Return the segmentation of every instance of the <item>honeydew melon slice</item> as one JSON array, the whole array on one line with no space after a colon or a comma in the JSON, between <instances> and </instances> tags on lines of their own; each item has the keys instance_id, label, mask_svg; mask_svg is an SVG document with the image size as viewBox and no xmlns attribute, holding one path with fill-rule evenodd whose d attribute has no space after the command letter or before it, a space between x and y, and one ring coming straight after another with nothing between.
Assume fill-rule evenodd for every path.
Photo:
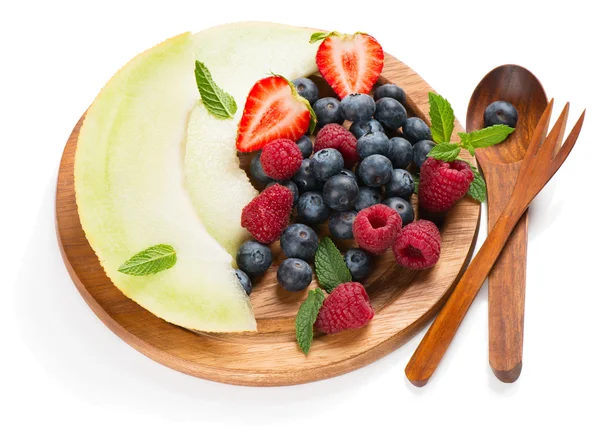
<instances>
[{"instance_id":1,"label":"honeydew melon slice","mask_svg":"<svg viewBox=\"0 0 600 441\"><path fill-rule=\"evenodd\" d=\"M189 33L168 40L134 58L109 81L88 110L79 135L75 163L75 186L79 217L87 238L112 282L127 296L151 312L169 322L192 329L217 332L248 331L257 329L250 303L231 266L231 257L204 228L185 188L182 166L188 118L198 98L194 75L194 41ZM177 262L174 267L156 274L138 277L119 273L118 267L135 254L156 244L169 244L177 251Z\"/></svg>"},{"instance_id":2,"label":"honeydew melon slice","mask_svg":"<svg viewBox=\"0 0 600 441\"><path fill-rule=\"evenodd\" d=\"M220 120L210 115L201 102L194 107L189 121L185 157L185 170L186 184L192 200L203 223L211 235L233 256L243 241L249 238L247 231L240 226L241 212L257 193L244 171L240 169L235 144L238 123L243 111L247 96L254 83L272 72L282 75L291 80L317 72L315 61L318 44L309 44L310 35L316 30L263 22L245 22L218 26L193 35L195 57L207 66L216 84L235 98L238 108L234 119Z\"/></svg>"}]
</instances>

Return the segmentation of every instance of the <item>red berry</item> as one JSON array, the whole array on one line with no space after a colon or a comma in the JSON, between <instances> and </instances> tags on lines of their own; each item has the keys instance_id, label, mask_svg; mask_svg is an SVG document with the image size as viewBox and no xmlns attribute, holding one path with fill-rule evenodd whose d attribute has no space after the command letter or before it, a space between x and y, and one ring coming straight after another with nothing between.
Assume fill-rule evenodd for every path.
<instances>
[{"instance_id":1,"label":"red berry","mask_svg":"<svg viewBox=\"0 0 600 441\"><path fill-rule=\"evenodd\" d=\"M332 334L343 330L360 328L364 326L373 318L374 314L368 295L363 285L357 282L349 282L338 285L325 300L315 323L315 328L319 331L328 334Z\"/></svg>"},{"instance_id":2,"label":"red berry","mask_svg":"<svg viewBox=\"0 0 600 441\"><path fill-rule=\"evenodd\" d=\"M457 160L449 163L429 157L423 164L420 169L419 202L422 207L431 212L443 212L448 210L468 192L470 185L474 178L474 174L469 164L463 161Z\"/></svg>"},{"instance_id":3,"label":"red berry","mask_svg":"<svg viewBox=\"0 0 600 441\"><path fill-rule=\"evenodd\" d=\"M349 131L342 126L337 124L332 123L326 125L319 130L315 139L314 150L316 152L323 149L330 148L338 150L342 155L344 159L345 168L350 168L358 162L359 158L356 146L357 146L357 140Z\"/></svg>"},{"instance_id":4,"label":"red berry","mask_svg":"<svg viewBox=\"0 0 600 441\"><path fill-rule=\"evenodd\" d=\"M441 238L439 230L433 222L426 220L419 220L408 225L402 229L395 242L392 248L397 263L402 266L413 269L423 269L428 268L436 264L439 259L441 250Z\"/></svg>"},{"instance_id":5,"label":"red berry","mask_svg":"<svg viewBox=\"0 0 600 441\"><path fill-rule=\"evenodd\" d=\"M247 229L258 242L269 244L277 240L289 222L293 204L293 192L287 188L279 184L275 184L265 190L251 201L242 211L241 222L241 226Z\"/></svg>"},{"instance_id":6,"label":"red berry","mask_svg":"<svg viewBox=\"0 0 600 441\"><path fill-rule=\"evenodd\" d=\"M353 226L354 237L361 248L374 254L383 254L387 249L391 247L402 227L402 220L397 211L392 208L382 204L376 204L360 211L356 217Z\"/></svg>"},{"instance_id":7,"label":"red berry","mask_svg":"<svg viewBox=\"0 0 600 441\"><path fill-rule=\"evenodd\" d=\"M284 180L293 177L300 168L303 158L301 151L296 143L288 139L283 138L269 142L263 149L260 158L261 164L266 175L275 180Z\"/></svg>"}]
</instances>

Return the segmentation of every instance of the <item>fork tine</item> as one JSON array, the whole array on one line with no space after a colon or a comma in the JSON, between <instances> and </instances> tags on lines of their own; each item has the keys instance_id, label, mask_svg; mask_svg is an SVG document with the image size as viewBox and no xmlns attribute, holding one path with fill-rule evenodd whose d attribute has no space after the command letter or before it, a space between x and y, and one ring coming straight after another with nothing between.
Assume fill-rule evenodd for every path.
<instances>
[{"instance_id":1,"label":"fork tine","mask_svg":"<svg viewBox=\"0 0 600 441\"><path fill-rule=\"evenodd\" d=\"M540 157L536 159L542 163L546 163L551 161L555 151L558 151L562 142L568 118L568 114L570 106L569 103L567 103L547 137L543 144L538 152L538 156Z\"/></svg>"},{"instance_id":2,"label":"fork tine","mask_svg":"<svg viewBox=\"0 0 600 441\"><path fill-rule=\"evenodd\" d=\"M537 153L544 141L548 130L554 102L554 99L551 99L541 117L534 132L522 163L522 170L526 166Z\"/></svg>"},{"instance_id":3,"label":"fork tine","mask_svg":"<svg viewBox=\"0 0 600 441\"><path fill-rule=\"evenodd\" d=\"M575 144L581 131L585 116L586 111L584 110L576 123L573 127L567 138L561 148L557 152L553 160L552 166L553 170L552 174L554 174L566 159L568 155L569 155Z\"/></svg>"}]
</instances>

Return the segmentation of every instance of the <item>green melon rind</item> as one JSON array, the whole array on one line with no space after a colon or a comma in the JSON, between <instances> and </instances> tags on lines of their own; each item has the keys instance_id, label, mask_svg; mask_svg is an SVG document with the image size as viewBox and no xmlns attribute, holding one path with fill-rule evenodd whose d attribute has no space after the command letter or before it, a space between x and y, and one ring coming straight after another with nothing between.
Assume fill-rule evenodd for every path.
<instances>
[{"instance_id":1,"label":"green melon rind","mask_svg":"<svg viewBox=\"0 0 600 441\"><path fill-rule=\"evenodd\" d=\"M79 135L75 164L75 186L79 217L87 238L109 278L124 294L154 314L169 322L192 329L216 332L256 331L256 324L250 303L230 265L231 257L208 233L200 221L185 189L182 165L186 135L186 123L198 97L193 71L194 64L193 41L189 33L168 40L136 57L117 73L103 89L88 110ZM177 263L173 268L153 275L137 277L117 272L120 265L136 253L160 242L173 246L177 253Z\"/></svg>"}]
</instances>

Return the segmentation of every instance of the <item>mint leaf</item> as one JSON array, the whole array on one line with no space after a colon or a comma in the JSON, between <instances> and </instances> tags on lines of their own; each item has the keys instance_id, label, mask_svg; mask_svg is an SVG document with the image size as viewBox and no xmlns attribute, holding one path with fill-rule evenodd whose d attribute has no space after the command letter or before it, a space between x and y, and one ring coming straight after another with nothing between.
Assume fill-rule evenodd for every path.
<instances>
[{"instance_id":1,"label":"mint leaf","mask_svg":"<svg viewBox=\"0 0 600 441\"><path fill-rule=\"evenodd\" d=\"M460 153L461 149L459 144L453 143L443 142L433 147L433 149L429 152L427 156L436 159L446 162L452 162L457 158Z\"/></svg>"},{"instance_id":2,"label":"mint leaf","mask_svg":"<svg viewBox=\"0 0 600 441\"><path fill-rule=\"evenodd\" d=\"M176 253L172 246L163 244L159 244L148 248L136 254L119 267L118 271L122 273L134 276L142 276L157 273L168 269L174 266L177 260Z\"/></svg>"},{"instance_id":3,"label":"mint leaf","mask_svg":"<svg viewBox=\"0 0 600 441\"><path fill-rule=\"evenodd\" d=\"M461 139L462 146L470 151L474 156L474 149L479 148L488 147L503 142L515 129L505 125L494 125L489 127L468 133L464 133L462 132L458 134Z\"/></svg>"},{"instance_id":4,"label":"mint leaf","mask_svg":"<svg viewBox=\"0 0 600 441\"><path fill-rule=\"evenodd\" d=\"M317 32L312 34L310 38L309 43L312 44L325 39L326 38L330 36L335 36L339 35L339 32L335 31L331 32Z\"/></svg>"},{"instance_id":5,"label":"mint leaf","mask_svg":"<svg viewBox=\"0 0 600 441\"><path fill-rule=\"evenodd\" d=\"M350 272L346 265L344 260L341 254L333 242L329 237L323 237L320 242L315 257L315 268L318 280L325 290L330 292L341 283L349 282L352 280Z\"/></svg>"},{"instance_id":6,"label":"mint leaf","mask_svg":"<svg viewBox=\"0 0 600 441\"><path fill-rule=\"evenodd\" d=\"M237 110L237 104L232 96L217 86L205 64L196 60L195 74L197 86L203 103L209 113L220 119L226 119L233 118Z\"/></svg>"},{"instance_id":7,"label":"mint leaf","mask_svg":"<svg viewBox=\"0 0 600 441\"><path fill-rule=\"evenodd\" d=\"M485 202L486 200L487 189L486 184L482 176L479 172L475 167L471 165L471 167L475 176L474 179L469 188L468 193L472 198L480 202Z\"/></svg>"},{"instance_id":8,"label":"mint leaf","mask_svg":"<svg viewBox=\"0 0 600 441\"><path fill-rule=\"evenodd\" d=\"M418 191L420 183L420 176L418 175L412 175L413 180L414 184L414 194L417 194L418 196Z\"/></svg>"},{"instance_id":9,"label":"mint leaf","mask_svg":"<svg viewBox=\"0 0 600 441\"><path fill-rule=\"evenodd\" d=\"M299 345L304 354L307 354L311 346L313 339L313 327L324 300L325 296L324 292L319 288L309 291L307 298L300 307L296 317L295 325L296 333L296 338Z\"/></svg>"},{"instance_id":10,"label":"mint leaf","mask_svg":"<svg viewBox=\"0 0 600 441\"><path fill-rule=\"evenodd\" d=\"M454 129L454 120L455 118L453 110L449 102L441 96L429 91L429 101L430 109L429 114L431 122L431 129L433 140L437 143L449 142L451 139L452 133Z\"/></svg>"}]
</instances>

